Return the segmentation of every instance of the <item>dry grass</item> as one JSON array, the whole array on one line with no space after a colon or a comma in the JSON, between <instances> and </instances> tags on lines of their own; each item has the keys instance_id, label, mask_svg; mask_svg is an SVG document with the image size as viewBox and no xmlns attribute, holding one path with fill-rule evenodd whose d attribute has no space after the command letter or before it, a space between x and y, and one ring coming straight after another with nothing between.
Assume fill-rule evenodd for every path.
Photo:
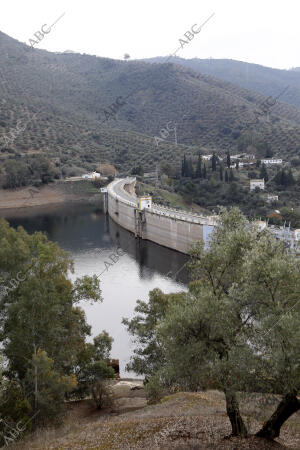
<instances>
[{"instance_id":1,"label":"dry grass","mask_svg":"<svg viewBox=\"0 0 300 450\"><path fill-rule=\"evenodd\" d=\"M117 415L111 415L108 411L100 413L92 409L89 402L75 402L70 406L67 419L63 427L55 430L44 430L37 432L11 447L15 449L90 449L98 450L179 449L251 449L300 448L300 419L299 414L295 414L283 428L280 438L275 442L268 442L258 438L252 437L243 440L236 438L224 439L231 431L230 424L226 415L224 395L216 390L198 393L177 393L164 398L159 404L145 407L139 410ZM243 399L241 409L244 416L248 423L250 432L255 433L263 423L257 413L256 402L263 411L262 415L268 416L274 408L270 406L262 408L261 400L257 401L258 395L255 401L254 398Z\"/></svg>"}]
</instances>

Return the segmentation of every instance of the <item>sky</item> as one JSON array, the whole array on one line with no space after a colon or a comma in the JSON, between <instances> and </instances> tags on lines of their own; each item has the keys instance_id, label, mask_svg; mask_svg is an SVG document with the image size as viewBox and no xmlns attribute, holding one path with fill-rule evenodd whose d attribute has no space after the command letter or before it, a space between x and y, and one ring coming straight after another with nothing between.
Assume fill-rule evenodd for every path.
<instances>
[{"instance_id":1,"label":"sky","mask_svg":"<svg viewBox=\"0 0 300 450\"><path fill-rule=\"evenodd\" d=\"M280 69L287 69L300 66L299 28L300 8L300 0L206 0L150 0L111 0L107 1L91 0L25 0L1 0L0 30L19 41L28 43L41 28L45 30L59 18L59 20L36 46L42 49L61 52L66 50L122 60L126 52L133 59L145 58L157 56L167 56L179 49L176 55L183 58L220 58L233 59ZM214 14L201 30L188 41L184 34L198 29L212 14ZM183 38L187 43L181 43Z\"/></svg>"}]
</instances>

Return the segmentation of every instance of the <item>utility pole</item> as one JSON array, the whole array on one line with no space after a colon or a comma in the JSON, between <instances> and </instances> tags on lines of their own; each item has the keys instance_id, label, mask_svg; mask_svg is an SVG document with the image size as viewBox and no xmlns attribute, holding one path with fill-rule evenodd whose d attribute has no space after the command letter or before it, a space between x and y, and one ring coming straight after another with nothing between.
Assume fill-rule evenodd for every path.
<instances>
[{"instance_id":1,"label":"utility pole","mask_svg":"<svg viewBox=\"0 0 300 450\"><path fill-rule=\"evenodd\" d=\"M155 185L157 189L159 186L159 164L157 164L156 166L156 170Z\"/></svg>"},{"instance_id":2,"label":"utility pole","mask_svg":"<svg viewBox=\"0 0 300 450\"><path fill-rule=\"evenodd\" d=\"M177 128L175 124L174 131L175 141L175 145L176 147L178 142L177 141Z\"/></svg>"}]
</instances>

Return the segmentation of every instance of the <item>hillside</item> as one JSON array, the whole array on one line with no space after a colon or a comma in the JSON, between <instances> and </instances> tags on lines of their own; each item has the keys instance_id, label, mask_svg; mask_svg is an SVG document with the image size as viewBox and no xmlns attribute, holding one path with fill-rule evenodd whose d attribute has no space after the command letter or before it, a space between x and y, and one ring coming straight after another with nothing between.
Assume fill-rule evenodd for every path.
<instances>
[{"instance_id":1,"label":"hillside","mask_svg":"<svg viewBox=\"0 0 300 450\"><path fill-rule=\"evenodd\" d=\"M270 449L299 448L300 441L299 428L299 416L295 416L289 420L282 431L281 437L274 442L269 442L258 438L252 437L245 439L236 438L224 439L230 432L230 424L225 411L225 402L223 394L217 391L208 391L195 393L179 393L164 397L159 404L146 406L141 409L122 413L96 412L86 401L70 404L68 417L64 426L60 429L43 431L39 429L35 436L31 436L17 444L13 445L12 449L68 449L72 448L81 449L113 450L156 449L176 449L180 450L195 449L225 449L229 450L240 449ZM242 411L251 426L251 433L256 432L261 422L273 408L268 407L259 412L263 401L263 395L257 395L253 397L246 398L242 405Z\"/></svg>"},{"instance_id":2,"label":"hillside","mask_svg":"<svg viewBox=\"0 0 300 450\"><path fill-rule=\"evenodd\" d=\"M214 149L218 154L229 148L234 153L245 139L255 146L267 141L271 145L273 152L287 159L299 154L300 142L300 110L286 103L279 102L273 106L270 117L262 116L256 124L254 114L259 104L265 100L264 96L226 81L173 64L151 64L139 61L128 62L71 53L56 54L24 45L0 32L0 94L1 110L0 114L1 160L3 169L8 158L18 159L37 154L47 155L56 165L56 177L80 174L95 167L99 162L108 161L114 163L121 172L131 169L133 165L142 163L146 169L151 169L157 161L167 161L179 165L182 153L210 152ZM174 145L173 131L155 146L154 138L170 121L177 122L178 146ZM271 89L274 95L279 93L275 84ZM115 118L109 107L114 104ZM287 95L293 95L293 91L289 90ZM293 76L300 77L295 70Z\"/></svg>"},{"instance_id":3,"label":"hillside","mask_svg":"<svg viewBox=\"0 0 300 450\"><path fill-rule=\"evenodd\" d=\"M196 58L190 59L186 59L178 57L171 57L168 61L173 63L200 73L212 76L222 80L230 82L243 88L252 90L267 96L271 96L276 97L288 87L288 88L280 97L281 101L300 108L300 77L299 68L295 68L288 70L283 70L266 67L256 64L252 64L240 61L225 59L202 59ZM147 62L161 63L166 59L162 57L157 57L143 60Z\"/></svg>"}]
</instances>

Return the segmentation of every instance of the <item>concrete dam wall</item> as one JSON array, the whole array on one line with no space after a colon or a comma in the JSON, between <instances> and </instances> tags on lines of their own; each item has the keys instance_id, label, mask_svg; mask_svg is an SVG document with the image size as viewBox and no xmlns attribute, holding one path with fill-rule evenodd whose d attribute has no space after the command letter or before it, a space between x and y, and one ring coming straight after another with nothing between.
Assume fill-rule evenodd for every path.
<instances>
[{"instance_id":1,"label":"concrete dam wall","mask_svg":"<svg viewBox=\"0 0 300 450\"><path fill-rule=\"evenodd\" d=\"M210 216L206 217L195 214L168 208L148 202L143 210L138 207L138 198L135 193L135 185L136 179L122 179L116 180L109 184L104 200L104 209L117 224L131 232L137 237L148 240L183 253L188 253L191 245L197 241L202 240L207 247L209 238L218 220L217 216ZM278 239L284 240L289 248L300 255L300 229L292 230L288 227L268 227L268 223L264 221L255 221L259 231L267 229Z\"/></svg>"},{"instance_id":2,"label":"concrete dam wall","mask_svg":"<svg viewBox=\"0 0 300 450\"><path fill-rule=\"evenodd\" d=\"M198 215L175 210L154 204L148 209L139 210L138 206L138 199L134 193L135 179L114 180L107 188L107 211L111 218L118 224L125 229L134 233L136 237L149 240L164 246L178 251L184 253L188 253L189 249L194 242L202 240L206 243L215 225L215 217L202 217Z\"/></svg>"}]
</instances>

